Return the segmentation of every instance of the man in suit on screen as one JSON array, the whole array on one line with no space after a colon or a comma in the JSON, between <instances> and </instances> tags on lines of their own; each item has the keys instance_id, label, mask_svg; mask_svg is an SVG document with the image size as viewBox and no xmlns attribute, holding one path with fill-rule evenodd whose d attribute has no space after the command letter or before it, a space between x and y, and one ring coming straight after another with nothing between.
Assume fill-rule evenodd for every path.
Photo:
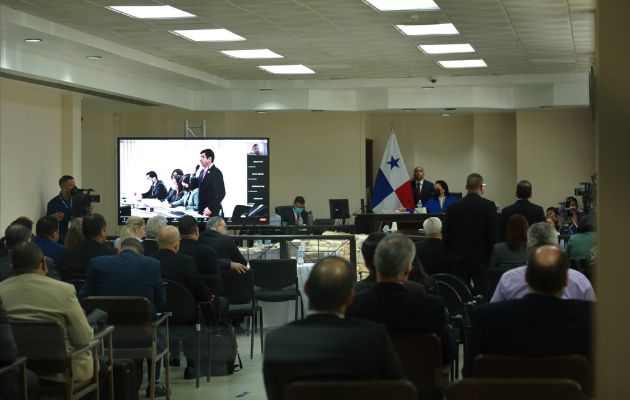
<instances>
[{"instance_id":1,"label":"man in suit on screen","mask_svg":"<svg viewBox=\"0 0 630 400\"><path fill-rule=\"evenodd\" d=\"M214 152L210 149L205 149L200 152L200 158L201 170L196 178L199 193L198 212L205 216L219 216L221 208L221 203L225 196L225 187L222 173L214 164L215 157Z\"/></svg>"}]
</instances>

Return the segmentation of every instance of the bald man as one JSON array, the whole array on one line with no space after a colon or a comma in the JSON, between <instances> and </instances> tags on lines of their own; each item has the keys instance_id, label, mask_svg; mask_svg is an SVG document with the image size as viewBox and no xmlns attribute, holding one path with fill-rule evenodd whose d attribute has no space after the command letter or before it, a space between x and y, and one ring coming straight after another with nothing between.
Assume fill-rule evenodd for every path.
<instances>
[{"instance_id":1,"label":"bald man","mask_svg":"<svg viewBox=\"0 0 630 400\"><path fill-rule=\"evenodd\" d=\"M567 284L569 263L568 257L558 246L545 245L538 248L530 254L526 272L526 278L530 293L521 299L487 304L480 307L475 312L470 339L465 358L464 376L473 376L472 363L475 357L480 354L495 354L511 356L553 356L579 354L591 359L592 322L592 301L560 299Z\"/></svg>"},{"instance_id":2,"label":"bald man","mask_svg":"<svg viewBox=\"0 0 630 400\"><path fill-rule=\"evenodd\" d=\"M417 207L419 199L421 201L423 206L425 206L430 198L434 195L434 184L429 181L424 179L425 173L425 169L421 166L416 166L413 174L413 178L410 182L411 187L414 197L414 203Z\"/></svg>"},{"instance_id":3,"label":"bald man","mask_svg":"<svg viewBox=\"0 0 630 400\"><path fill-rule=\"evenodd\" d=\"M404 379L404 374L385 327L371 322L344 317L347 308L352 302L354 294L353 285L355 279L353 269L347 260L337 257L326 257L316 263L305 286L305 291L309 299L309 311L306 319L296 321L267 333L263 361L263 371L268 400L282 399L284 386L292 381L299 380L328 379L367 380L376 379Z\"/></svg>"}]
</instances>

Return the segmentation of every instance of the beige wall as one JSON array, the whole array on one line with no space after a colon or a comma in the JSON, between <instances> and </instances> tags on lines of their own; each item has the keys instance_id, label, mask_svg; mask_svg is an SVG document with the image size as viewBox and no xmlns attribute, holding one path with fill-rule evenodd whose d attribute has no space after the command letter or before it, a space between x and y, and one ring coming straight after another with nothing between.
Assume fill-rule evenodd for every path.
<instances>
[{"instance_id":1,"label":"beige wall","mask_svg":"<svg viewBox=\"0 0 630 400\"><path fill-rule=\"evenodd\" d=\"M35 220L44 215L47 201L59 191L57 182L62 173L62 116L61 95L54 91L38 89L30 85L17 84L4 80L0 80L0 228L3 233L7 225L18 216L25 215Z\"/></svg>"},{"instance_id":2,"label":"beige wall","mask_svg":"<svg viewBox=\"0 0 630 400\"><path fill-rule=\"evenodd\" d=\"M569 195L573 195L574 188L578 187L579 182L590 181L590 176L595 173L595 141L594 126L588 108L578 110L558 110L520 111L516 112L517 150L517 179L527 179L531 181L534 189L534 201L545 207L556 206Z\"/></svg>"}]
</instances>

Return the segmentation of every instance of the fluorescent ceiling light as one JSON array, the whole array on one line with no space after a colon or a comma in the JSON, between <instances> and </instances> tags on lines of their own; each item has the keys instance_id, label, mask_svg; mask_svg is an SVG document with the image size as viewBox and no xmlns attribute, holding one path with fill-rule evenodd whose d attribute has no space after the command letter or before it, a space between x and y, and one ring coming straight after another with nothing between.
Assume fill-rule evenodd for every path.
<instances>
[{"instance_id":1,"label":"fluorescent ceiling light","mask_svg":"<svg viewBox=\"0 0 630 400\"><path fill-rule=\"evenodd\" d=\"M284 57L268 49L253 49L251 50L231 50L219 51L229 57L241 59L259 59L280 58Z\"/></svg>"},{"instance_id":2,"label":"fluorescent ceiling light","mask_svg":"<svg viewBox=\"0 0 630 400\"><path fill-rule=\"evenodd\" d=\"M92 60L101 60L102 58L102 56L96 55L89 55L84 58L86 58Z\"/></svg>"},{"instance_id":3,"label":"fluorescent ceiling light","mask_svg":"<svg viewBox=\"0 0 630 400\"><path fill-rule=\"evenodd\" d=\"M445 68L470 68L483 67L487 67L487 64L481 59L475 59L471 60L459 60L437 61L441 66Z\"/></svg>"},{"instance_id":4,"label":"fluorescent ceiling light","mask_svg":"<svg viewBox=\"0 0 630 400\"><path fill-rule=\"evenodd\" d=\"M297 65L279 65L257 66L261 69L274 74L314 74L315 72L309 68L303 65L299 64Z\"/></svg>"},{"instance_id":5,"label":"fluorescent ceiling light","mask_svg":"<svg viewBox=\"0 0 630 400\"><path fill-rule=\"evenodd\" d=\"M442 24L416 25L395 25L399 30L405 34L411 36L439 35L450 35L459 34L458 30L455 27L452 23L446 23Z\"/></svg>"},{"instance_id":6,"label":"fluorescent ceiling light","mask_svg":"<svg viewBox=\"0 0 630 400\"><path fill-rule=\"evenodd\" d=\"M246 39L226 29L200 29L196 30L179 30L169 31L172 33L185 38L192 41L218 42L237 41L242 41L246 40Z\"/></svg>"},{"instance_id":7,"label":"fluorescent ceiling light","mask_svg":"<svg viewBox=\"0 0 630 400\"><path fill-rule=\"evenodd\" d=\"M196 17L195 15L173 7L166 5L164 6L107 6L106 8L111 10L134 18L145 19L166 19L187 18Z\"/></svg>"},{"instance_id":8,"label":"fluorescent ceiling light","mask_svg":"<svg viewBox=\"0 0 630 400\"><path fill-rule=\"evenodd\" d=\"M470 53L475 52L474 48L469 44L443 44L439 45L419 45L418 48L427 54L437 54L460 53Z\"/></svg>"},{"instance_id":9,"label":"fluorescent ceiling light","mask_svg":"<svg viewBox=\"0 0 630 400\"><path fill-rule=\"evenodd\" d=\"M392 11L415 10L439 10L439 8L435 2L431 0L363 0L367 3L378 10L383 11Z\"/></svg>"},{"instance_id":10,"label":"fluorescent ceiling light","mask_svg":"<svg viewBox=\"0 0 630 400\"><path fill-rule=\"evenodd\" d=\"M42 39L40 38L27 38L23 40L27 43L38 43L42 42Z\"/></svg>"}]
</instances>

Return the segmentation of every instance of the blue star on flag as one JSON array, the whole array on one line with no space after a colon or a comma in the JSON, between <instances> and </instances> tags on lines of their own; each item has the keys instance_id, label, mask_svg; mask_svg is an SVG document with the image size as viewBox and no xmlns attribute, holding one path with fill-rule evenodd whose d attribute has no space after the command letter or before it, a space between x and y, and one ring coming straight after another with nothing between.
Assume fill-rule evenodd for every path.
<instances>
[{"instance_id":1,"label":"blue star on flag","mask_svg":"<svg viewBox=\"0 0 630 400\"><path fill-rule=\"evenodd\" d=\"M396 167L400 168L398 164L400 158L394 159L394 158L392 155L390 161L389 161L386 163L390 165L390 169L394 169L392 168Z\"/></svg>"}]
</instances>

